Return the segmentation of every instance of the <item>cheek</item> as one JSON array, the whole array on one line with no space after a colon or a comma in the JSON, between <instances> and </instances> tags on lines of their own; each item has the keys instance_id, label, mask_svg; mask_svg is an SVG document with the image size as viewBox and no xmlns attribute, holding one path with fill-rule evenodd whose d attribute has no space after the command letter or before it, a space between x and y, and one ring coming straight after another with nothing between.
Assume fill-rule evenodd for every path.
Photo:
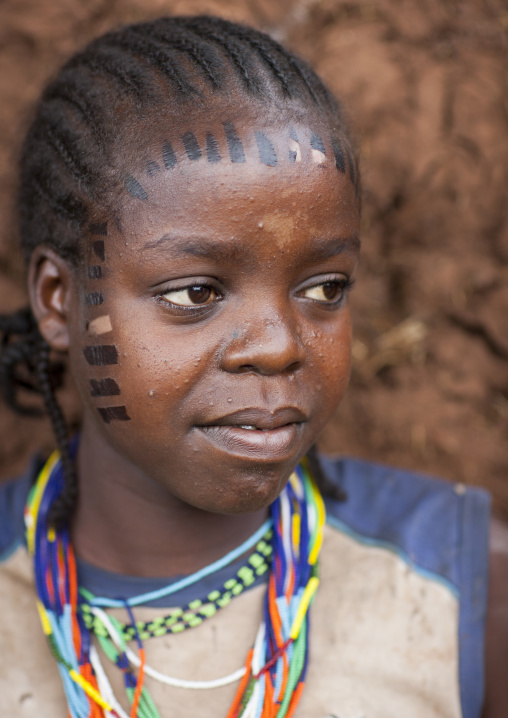
<instances>
[{"instance_id":1,"label":"cheek","mask_svg":"<svg viewBox=\"0 0 508 718\"><path fill-rule=\"evenodd\" d=\"M349 382L351 367L351 345L352 337L349 307L341 312L340 319L328 328L313 331L307 345L312 348L310 373L314 375L315 390L319 394L323 412L329 416L334 412L342 398Z\"/></svg>"},{"instance_id":2,"label":"cheek","mask_svg":"<svg viewBox=\"0 0 508 718\"><path fill-rule=\"evenodd\" d=\"M126 401L132 420L139 420L140 425L146 420L163 421L165 425L182 412L185 403L213 361L214 346L208 347L202 335L193 339L172 331L169 327L152 322L150 331L146 331L147 321L132 315L128 321L118 322L118 328L114 333L114 339L118 354L118 364L116 368L116 377ZM150 430L156 430L157 424L149 424Z\"/></svg>"}]
</instances>

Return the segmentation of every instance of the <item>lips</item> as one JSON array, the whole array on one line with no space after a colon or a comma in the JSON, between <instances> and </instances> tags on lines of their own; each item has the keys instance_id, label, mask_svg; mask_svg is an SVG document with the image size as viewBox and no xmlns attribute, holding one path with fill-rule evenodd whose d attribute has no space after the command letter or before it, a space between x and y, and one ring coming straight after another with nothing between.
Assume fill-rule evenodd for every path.
<instances>
[{"instance_id":1,"label":"lips","mask_svg":"<svg viewBox=\"0 0 508 718\"><path fill-rule=\"evenodd\" d=\"M244 409L207 421L197 428L206 440L211 443L217 448L230 454L266 461L274 461L288 459L298 450L303 430L307 417L300 409L293 407L282 407L272 411L258 408L252 408Z\"/></svg>"}]
</instances>

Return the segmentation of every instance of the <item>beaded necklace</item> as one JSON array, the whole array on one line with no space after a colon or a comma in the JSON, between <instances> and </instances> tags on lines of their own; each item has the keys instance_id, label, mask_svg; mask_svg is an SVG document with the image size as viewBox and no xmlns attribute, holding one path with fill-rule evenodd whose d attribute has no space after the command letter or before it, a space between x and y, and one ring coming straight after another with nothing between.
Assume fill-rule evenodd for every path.
<instances>
[{"instance_id":1,"label":"beaded necklace","mask_svg":"<svg viewBox=\"0 0 508 718\"><path fill-rule=\"evenodd\" d=\"M169 633L176 634L199 625L229 604L233 597L240 595L244 590L255 583L257 577L263 576L269 569L272 552L272 547L270 542L273 530L269 529L262 540L257 543L255 551L249 556L245 564L238 569L235 576L226 580L222 587L212 590L205 597L191 600L186 606L173 609L165 616L160 617L148 622L137 621L135 625L118 622L118 629L125 641L131 641L136 639L136 632L143 641L152 637L160 637ZM97 637L108 637L108 631L94 609L98 602L96 597L89 591L80 587L80 593L84 600L79 606L85 627L94 632Z\"/></svg>"},{"instance_id":2,"label":"beaded necklace","mask_svg":"<svg viewBox=\"0 0 508 718\"><path fill-rule=\"evenodd\" d=\"M252 649L248 653L245 666L226 681L242 679L226 718L291 718L303 691L308 662L309 608L318 585L317 561L322 539L325 516L324 503L303 461L297 468L283 491L270 507L273 557L264 604L264 615ZM59 456L56 452L50 458L40 474L29 496L25 510L27 545L33 562L37 597L36 601L43 629L61 675L71 718L127 718L109 686L88 629L79 610L76 562L68 530L48 527L47 517L52 504L63 488L63 473ZM145 654L131 607L147 601L147 594L125 601L114 601L97 598L90 602L95 615L102 615L112 641L116 645L114 659L123 672L130 705L130 718L158 718L159 714L144 686ZM138 644L137 657L125 644L112 621L99 606L123 605L127 610ZM265 524L251 539L252 546L261 539L269 526ZM204 569L183 581L188 585L196 581L194 577L208 570ZM147 667L153 677L162 675ZM224 679L206 685L226 684ZM175 585L162 595L176 591ZM226 558L212 565L223 565ZM238 550L227 555L239 556Z\"/></svg>"}]
</instances>

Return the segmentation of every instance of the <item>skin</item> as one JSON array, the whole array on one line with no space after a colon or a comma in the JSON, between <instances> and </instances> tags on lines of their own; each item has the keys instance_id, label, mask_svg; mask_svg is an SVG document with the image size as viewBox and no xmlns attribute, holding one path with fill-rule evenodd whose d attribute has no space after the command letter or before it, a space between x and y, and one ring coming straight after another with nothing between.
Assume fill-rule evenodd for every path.
<instances>
[{"instance_id":1,"label":"skin","mask_svg":"<svg viewBox=\"0 0 508 718\"><path fill-rule=\"evenodd\" d=\"M182 133L192 130L203 148L206 131L214 131L223 160L216 164L179 158L178 169L147 174L135 155L161 163L160 150L169 133L155 130L143 152L126 147L126 170L140 182L149 198L143 201L123 192L119 216L96 218L108 222L105 262L98 261L90 240L85 265L75 271L50 249L40 246L32 257L29 280L32 304L42 334L56 351L68 353L71 370L83 402L83 420L78 459L80 502L72 527L75 550L82 558L108 570L139 576L164 576L195 571L241 543L260 526L296 464L315 441L340 402L349 380L351 333L349 303L343 284L354 276L358 254L359 210L352 183L332 163L320 168L307 150L298 164L288 162L286 123L257 124L246 112L234 123L244 145L247 162L231 164L220 123L214 126L209 117L191 127L173 125L170 137L175 146ZM508 530L498 523L492 544L491 585L487 631L487 698L483 718L499 718L508 704L508 685L499 667L508 663ZM91 367L84 358L84 347L103 343L117 347L118 364ZM260 163L253 132L260 127L273 142L279 162L275 168ZM91 397L90 380L113 379L121 392L117 397ZM123 405L129 420L104 422L97 408ZM112 331L90 336L90 323L107 315ZM101 290L105 301L97 307L86 304L85 295ZM87 265L102 264L101 280L89 278ZM255 438L239 425L258 425ZM193 298L202 303L190 310L181 307ZM297 129L308 138L310 122ZM328 135L317 122L311 128ZM189 287L202 287L189 295Z\"/></svg>"},{"instance_id":2,"label":"skin","mask_svg":"<svg viewBox=\"0 0 508 718\"><path fill-rule=\"evenodd\" d=\"M280 160L276 168L261 164L252 128L236 123L248 160L240 165L230 162L221 122L205 128L220 139L221 163L193 162L183 156L176 171L141 175L134 166L131 171L149 195L145 202L125 193L117 222L109 222L101 281L88 278L87 265L98 262L90 246L86 266L68 277L65 297L70 367L83 402L83 419L78 459L80 500L72 531L77 554L104 568L134 575L161 576L197 570L247 538L266 518L267 510L304 454L315 441L340 402L349 380L351 331L349 308L344 284L352 277L357 263L359 222L358 205L350 178L336 169L330 145L328 165L320 167L313 159L309 144L299 164L289 162L286 128L262 127L272 140ZM117 348L118 365L90 367L83 354L86 346L104 342ZM90 379L113 378L122 394L114 399L90 397ZM191 286L209 287L210 300L197 307L178 306ZM124 405L130 420L104 423L97 407ZM96 338L86 332L87 323L107 314L113 330ZM172 144L189 128L204 146L204 129L185 126L171 133ZM147 150L147 157L159 160L164 134L159 135ZM105 298L100 306L89 306L84 298L99 287ZM324 283L332 293L332 302L322 295ZM241 429L240 425L254 426L265 431ZM309 127L296 127L309 138Z\"/></svg>"}]
</instances>

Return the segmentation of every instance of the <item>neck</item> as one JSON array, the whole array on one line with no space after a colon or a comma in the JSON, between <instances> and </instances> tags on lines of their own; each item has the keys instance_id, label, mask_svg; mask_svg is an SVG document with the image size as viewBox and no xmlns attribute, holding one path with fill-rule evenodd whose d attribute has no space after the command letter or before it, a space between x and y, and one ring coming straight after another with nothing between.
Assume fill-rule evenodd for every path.
<instances>
[{"instance_id":1,"label":"neck","mask_svg":"<svg viewBox=\"0 0 508 718\"><path fill-rule=\"evenodd\" d=\"M77 459L80 492L78 509L73 522L72 535L75 551L79 557L100 568L122 574L144 577L162 577L192 573L216 560L241 544L261 526L268 516L268 508L249 514L231 515L215 514L203 511L181 501L122 457L108 444L97 445L93 430L88 431L83 427Z\"/></svg>"}]
</instances>

